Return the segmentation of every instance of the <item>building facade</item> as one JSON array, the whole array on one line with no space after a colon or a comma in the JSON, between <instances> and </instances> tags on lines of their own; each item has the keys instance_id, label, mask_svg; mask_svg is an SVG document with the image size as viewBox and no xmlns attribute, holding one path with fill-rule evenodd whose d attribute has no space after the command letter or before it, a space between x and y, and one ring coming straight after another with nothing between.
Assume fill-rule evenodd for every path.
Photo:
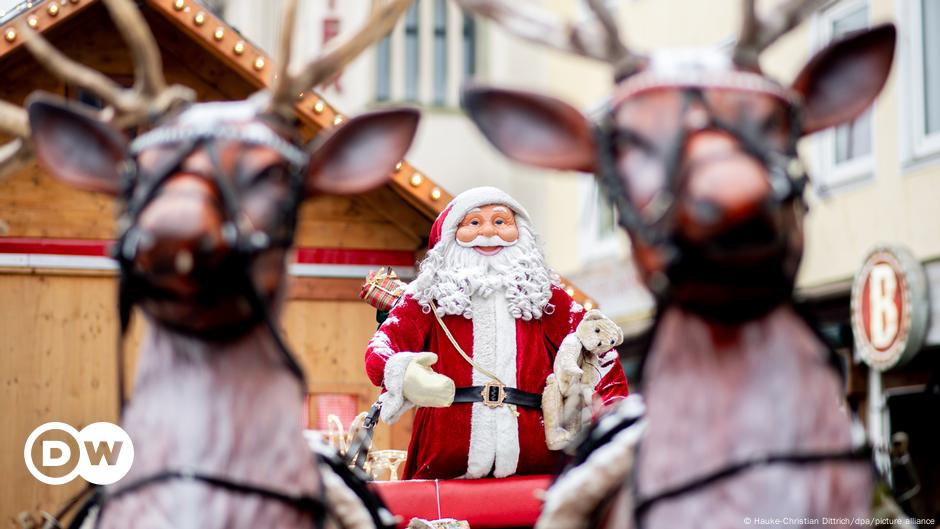
<instances>
[{"instance_id":1,"label":"building facade","mask_svg":"<svg viewBox=\"0 0 940 529\"><path fill-rule=\"evenodd\" d=\"M626 330L641 329L649 320L654 305L634 274L627 237L615 225L615 216L589 176L535 170L508 162L486 142L459 109L460 86L468 82L481 82L551 93L595 115L602 110L611 85L609 69L604 65L529 45L484 21L468 20L453 1L417 0L389 38L351 65L324 93L346 111L353 112L387 104L414 104L424 110L424 120L410 158L454 194L475 185L494 185L507 190L527 205L543 237L550 264L588 291ZM763 65L771 75L785 82L793 78L811 54L833 38L858 28L893 20L900 28L896 67L875 107L850 125L805 140L801 148L811 170L812 186L806 195L811 209L806 221L806 250L798 287L807 296L840 296L847 301L852 277L873 245L885 241L904 245L925 262L940 256L940 236L929 221L932 207L940 197L940 56L927 52L939 37L940 9L928 0L841 0L827 2L819 12L765 53ZM609 1L616 10L627 41L640 50L667 47L730 46L741 23L738 0ZM328 39L356 27L368 16L372 1L311 0L302 2L298 24L303 27L295 44L295 61L317 53ZM252 0L229 0L221 7L227 20L264 48L272 49L279 30L281 0L268 3L271 8L261 13ZM575 21L588 15L585 7L576 1L544 0L541 5Z\"/></svg>"},{"instance_id":2,"label":"building facade","mask_svg":"<svg viewBox=\"0 0 940 529\"><path fill-rule=\"evenodd\" d=\"M508 191L527 207L542 238L550 264L589 292L614 317L644 318L653 304L636 282L628 261L629 247L626 237L615 229L611 208L605 204L589 176L550 173L511 163L490 146L460 109L460 89L465 83L480 82L553 93L586 109L601 108L610 87L610 73L604 65L531 46L484 22L465 16L453 0L416 0L388 39L359 58L323 93L342 110L351 113L391 104L418 105L423 111L422 125L408 159L454 194L478 185L493 185ZM328 39L358 26L368 16L372 1L309 0L300 3L298 39L294 43L294 63L317 53ZM226 19L262 48L272 50L280 28L282 0L269 2L271 7L261 14L252 0L228 0L222 9ZM551 2L551 8L575 19L588 15L585 9L573 2ZM611 295L605 284L616 278L620 295Z\"/></svg>"}]
</instances>

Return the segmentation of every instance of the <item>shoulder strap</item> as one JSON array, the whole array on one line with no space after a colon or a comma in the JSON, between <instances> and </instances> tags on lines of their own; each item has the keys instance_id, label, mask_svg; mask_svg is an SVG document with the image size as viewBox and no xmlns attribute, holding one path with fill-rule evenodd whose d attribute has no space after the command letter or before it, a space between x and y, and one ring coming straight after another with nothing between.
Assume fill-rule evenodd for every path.
<instances>
[{"instance_id":1,"label":"shoulder strap","mask_svg":"<svg viewBox=\"0 0 940 529\"><path fill-rule=\"evenodd\" d=\"M433 300L430 300L431 309L438 323L451 343L464 360L468 362L475 369L504 386L506 385L494 374L477 363L468 355L464 351L457 342L444 322L438 313L437 308Z\"/></svg>"}]
</instances>

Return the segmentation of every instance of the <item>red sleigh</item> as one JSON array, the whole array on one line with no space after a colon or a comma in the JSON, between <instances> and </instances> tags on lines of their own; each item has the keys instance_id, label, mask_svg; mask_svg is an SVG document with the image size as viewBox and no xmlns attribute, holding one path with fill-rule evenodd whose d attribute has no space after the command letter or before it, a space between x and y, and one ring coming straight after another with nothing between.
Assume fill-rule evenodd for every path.
<instances>
[{"instance_id":1,"label":"red sleigh","mask_svg":"<svg viewBox=\"0 0 940 529\"><path fill-rule=\"evenodd\" d=\"M372 489L380 495L392 512L400 518L399 527L405 527L412 518L431 520L450 518L467 521L471 528L522 527L533 527L540 513L542 504L540 498L551 482L551 476L536 475L468 480L426 480L380 481L372 482Z\"/></svg>"}]
</instances>

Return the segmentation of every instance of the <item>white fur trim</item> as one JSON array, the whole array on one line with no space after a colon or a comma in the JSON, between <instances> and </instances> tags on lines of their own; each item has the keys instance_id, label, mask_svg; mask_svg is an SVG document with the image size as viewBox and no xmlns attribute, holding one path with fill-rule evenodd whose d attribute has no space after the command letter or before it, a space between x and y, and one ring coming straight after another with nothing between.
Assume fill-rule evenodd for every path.
<instances>
[{"instance_id":1,"label":"white fur trim","mask_svg":"<svg viewBox=\"0 0 940 529\"><path fill-rule=\"evenodd\" d=\"M325 492L325 498L339 522L340 527L344 529L375 529L375 524L369 512L365 507L362 501L328 465L320 463L319 467Z\"/></svg>"},{"instance_id":2,"label":"white fur trim","mask_svg":"<svg viewBox=\"0 0 940 529\"><path fill-rule=\"evenodd\" d=\"M473 403L472 408L467 477L478 478L486 476L492 470L495 477L504 477L514 474L517 468L519 456L519 432L518 419L508 405L493 409L482 403ZM516 321L509 312L507 301L502 293L495 293L488 297L474 296L472 301L473 319L473 359L483 367L491 371L509 386L516 386ZM474 368L472 381L474 385L482 385L492 380Z\"/></svg>"},{"instance_id":3,"label":"white fur trim","mask_svg":"<svg viewBox=\"0 0 940 529\"><path fill-rule=\"evenodd\" d=\"M646 428L646 423L643 419L616 434L609 443L599 448L591 454L585 462L575 467L562 476L546 493L542 512L534 529L584 529L591 518L590 513L618 486L623 484L632 471L636 452L635 448ZM632 494L628 490L624 497L631 498Z\"/></svg>"},{"instance_id":4,"label":"white fur trim","mask_svg":"<svg viewBox=\"0 0 940 529\"><path fill-rule=\"evenodd\" d=\"M619 360L619 355L616 349L611 349L598 356L600 365L599 376L596 386L600 384L601 380L605 377Z\"/></svg>"},{"instance_id":5,"label":"white fur trim","mask_svg":"<svg viewBox=\"0 0 940 529\"><path fill-rule=\"evenodd\" d=\"M495 187L485 186L470 189L456 196L448 205L450 209L442 224L442 241L452 240L458 224L473 208L491 204L500 204L510 207L517 215L529 220L529 215L519 202L505 192Z\"/></svg>"},{"instance_id":6,"label":"white fur trim","mask_svg":"<svg viewBox=\"0 0 940 529\"><path fill-rule=\"evenodd\" d=\"M383 403L380 416L383 421L389 424L397 422L403 414L415 406L403 396L403 390L404 376L408 366L420 353L410 352L399 352L388 357L384 370L383 384L387 391L380 397Z\"/></svg>"},{"instance_id":7,"label":"white fur trim","mask_svg":"<svg viewBox=\"0 0 940 529\"><path fill-rule=\"evenodd\" d=\"M373 336L368 345L374 354L386 359L386 360L395 354L395 352L391 347L390 339L383 329L379 328ZM389 321L394 317L390 316L383 325L393 326L398 324L397 318L392 321Z\"/></svg>"}]
</instances>

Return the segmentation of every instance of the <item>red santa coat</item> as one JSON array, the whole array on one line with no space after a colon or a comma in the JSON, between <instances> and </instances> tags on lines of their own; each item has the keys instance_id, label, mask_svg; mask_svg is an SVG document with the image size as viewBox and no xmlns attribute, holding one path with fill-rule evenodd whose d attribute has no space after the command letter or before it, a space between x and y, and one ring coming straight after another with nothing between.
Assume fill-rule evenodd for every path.
<instances>
[{"instance_id":1,"label":"red santa coat","mask_svg":"<svg viewBox=\"0 0 940 529\"><path fill-rule=\"evenodd\" d=\"M370 343L365 356L367 374L375 385L383 386L389 359L404 353L431 351L438 355L438 362L432 367L436 372L450 377L458 388L475 385L473 368L455 349L432 314L407 294L393 309ZM450 479L468 475L468 459L476 457L471 451L471 440L478 425L472 424L472 406L483 406L479 403L457 403L445 408L419 408L416 413L403 479L420 478ZM584 309L561 288L553 286L550 304L554 307L539 319L515 319L515 381L502 381L526 392L542 394L547 376L552 373L554 357L562 340L576 329L584 314ZM518 432L505 432L505 427L492 439L483 441L497 444L496 450L515 450L513 443L518 442L518 460L514 474L538 474L556 472L559 461L558 453L549 451L546 444L541 410L518 407ZM596 388L596 394L606 406L628 394L627 380L614 352L610 352L609 365ZM474 355L474 321L459 315L447 315L442 319L467 355ZM479 435L473 444L480 445Z\"/></svg>"}]
</instances>

